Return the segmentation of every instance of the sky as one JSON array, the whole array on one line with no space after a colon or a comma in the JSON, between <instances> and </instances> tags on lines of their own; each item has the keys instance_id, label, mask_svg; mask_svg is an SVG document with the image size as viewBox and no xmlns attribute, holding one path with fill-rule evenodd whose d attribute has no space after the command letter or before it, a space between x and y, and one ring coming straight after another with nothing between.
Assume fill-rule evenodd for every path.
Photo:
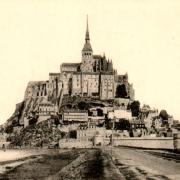
<instances>
[{"instance_id":1,"label":"sky","mask_svg":"<svg viewBox=\"0 0 180 180\"><path fill-rule=\"evenodd\" d=\"M0 0L0 124L4 123L11 115L15 109L15 104L23 100L26 87L29 81L48 80L48 76L49 72L60 72L60 63L67 62L81 62L81 53L84 43L86 24L86 16L88 13L89 21L89 27L91 42L94 54L101 54L105 53L107 58L112 59L115 67L120 75L128 72L130 82L133 83L135 90L135 98L143 104L147 104L160 110L165 108L169 114L180 120L180 1L176 0L110 0L75 0L7 0Z\"/></svg>"}]
</instances>

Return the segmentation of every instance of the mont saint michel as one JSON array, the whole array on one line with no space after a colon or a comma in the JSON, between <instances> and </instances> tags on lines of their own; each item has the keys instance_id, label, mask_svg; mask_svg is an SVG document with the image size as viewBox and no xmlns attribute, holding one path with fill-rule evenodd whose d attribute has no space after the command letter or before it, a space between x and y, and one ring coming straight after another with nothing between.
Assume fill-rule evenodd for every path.
<instances>
[{"instance_id":1,"label":"mont saint michel","mask_svg":"<svg viewBox=\"0 0 180 180\"><path fill-rule=\"evenodd\" d=\"M2 167L0 170L0 179L98 179L141 179L180 179L179 170L180 166L179 162L180 158L179 154L180 148L180 125L178 121L164 109L160 110L151 107L147 104L143 104L135 98L135 91L131 82L129 82L128 73L123 74L118 72L116 68L114 68L112 59L104 54L94 54L90 36L90 27L87 16L84 43L81 50L81 56L78 63L65 62L59 65L59 72L49 72L49 78L42 81L32 81L28 82L25 92L23 101L16 105L15 111L12 115L0 128L0 143L4 157L1 161ZM8 155L14 155L9 158Z\"/></svg>"},{"instance_id":2,"label":"mont saint michel","mask_svg":"<svg viewBox=\"0 0 180 180\"><path fill-rule=\"evenodd\" d=\"M133 86L128 81L128 74L118 75L116 70L113 68L113 64L112 60L108 58L104 55L94 55L92 47L90 41L90 37L88 23L87 19L87 24L85 36L85 42L81 52L82 55L79 63L66 62L60 65L60 72L53 72L49 73L49 80L41 81L29 82L26 90L24 98L26 102L24 105L24 110L20 119L20 123L24 124L26 127L29 123L28 116L28 112L36 112L39 116L40 114L39 121L47 119L51 115L59 113L62 104L66 98L75 97L75 96L82 97L89 97L95 99L104 100L108 100L116 98L125 98L125 102L134 100L134 93Z\"/></svg>"}]
</instances>

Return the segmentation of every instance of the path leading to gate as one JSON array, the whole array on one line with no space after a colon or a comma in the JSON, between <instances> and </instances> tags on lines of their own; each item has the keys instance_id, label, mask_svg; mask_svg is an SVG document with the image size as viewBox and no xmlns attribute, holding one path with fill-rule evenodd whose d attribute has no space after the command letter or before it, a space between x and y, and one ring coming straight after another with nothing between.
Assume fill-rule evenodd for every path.
<instances>
[{"instance_id":1,"label":"path leading to gate","mask_svg":"<svg viewBox=\"0 0 180 180\"><path fill-rule=\"evenodd\" d=\"M104 148L103 147L103 151L109 153L111 156L114 163L119 170L119 171L125 178L126 179L140 180L149 179L159 179L157 180L166 179L172 179L179 180L180 178L180 154L177 154L172 152L157 150L147 150L131 148L120 147L114 148L116 147L108 147Z\"/></svg>"}]
</instances>

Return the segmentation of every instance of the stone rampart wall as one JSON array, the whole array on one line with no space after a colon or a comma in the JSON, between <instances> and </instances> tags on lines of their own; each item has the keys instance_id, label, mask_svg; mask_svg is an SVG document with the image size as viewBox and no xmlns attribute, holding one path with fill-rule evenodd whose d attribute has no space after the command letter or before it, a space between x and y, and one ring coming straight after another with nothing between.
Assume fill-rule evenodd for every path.
<instances>
[{"instance_id":1,"label":"stone rampart wall","mask_svg":"<svg viewBox=\"0 0 180 180\"><path fill-rule=\"evenodd\" d=\"M88 141L80 141L76 139L66 139L68 140L64 139L61 139L59 142L59 147L62 148L92 148L92 144L93 146L92 142Z\"/></svg>"},{"instance_id":2,"label":"stone rampart wall","mask_svg":"<svg viewBox=\"0 0 180 180\"><path fill-rule=\"evenodd\" d=\"M143 148L160 149L174 149L174 138L172 137L158 137L151 138L153 137L144 138L138 137L140 138L134 138L130 137L132 138L113 138L113 145L116 146L123 146L134 147Z\"/></svg>"}]
</instances>

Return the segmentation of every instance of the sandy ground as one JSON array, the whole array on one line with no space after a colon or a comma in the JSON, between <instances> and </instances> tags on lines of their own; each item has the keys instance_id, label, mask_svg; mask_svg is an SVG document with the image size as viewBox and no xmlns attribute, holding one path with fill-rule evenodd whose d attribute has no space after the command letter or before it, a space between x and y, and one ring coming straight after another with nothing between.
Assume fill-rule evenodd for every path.
<instances>
[{"instance_id":1,"label":"sandy ground","mask_svg":"<svg viewBox=\"0 0 180 180\"><path fill-rule=\"evenodd\" d=\"M2 162L14 160L21 159L29 156L41 154L46 153L47 150L41 149L30 149L32 150L24 149L8 149L4 151L2 150L0 150L0 163Z\"/></svg>"}]
</instances>

